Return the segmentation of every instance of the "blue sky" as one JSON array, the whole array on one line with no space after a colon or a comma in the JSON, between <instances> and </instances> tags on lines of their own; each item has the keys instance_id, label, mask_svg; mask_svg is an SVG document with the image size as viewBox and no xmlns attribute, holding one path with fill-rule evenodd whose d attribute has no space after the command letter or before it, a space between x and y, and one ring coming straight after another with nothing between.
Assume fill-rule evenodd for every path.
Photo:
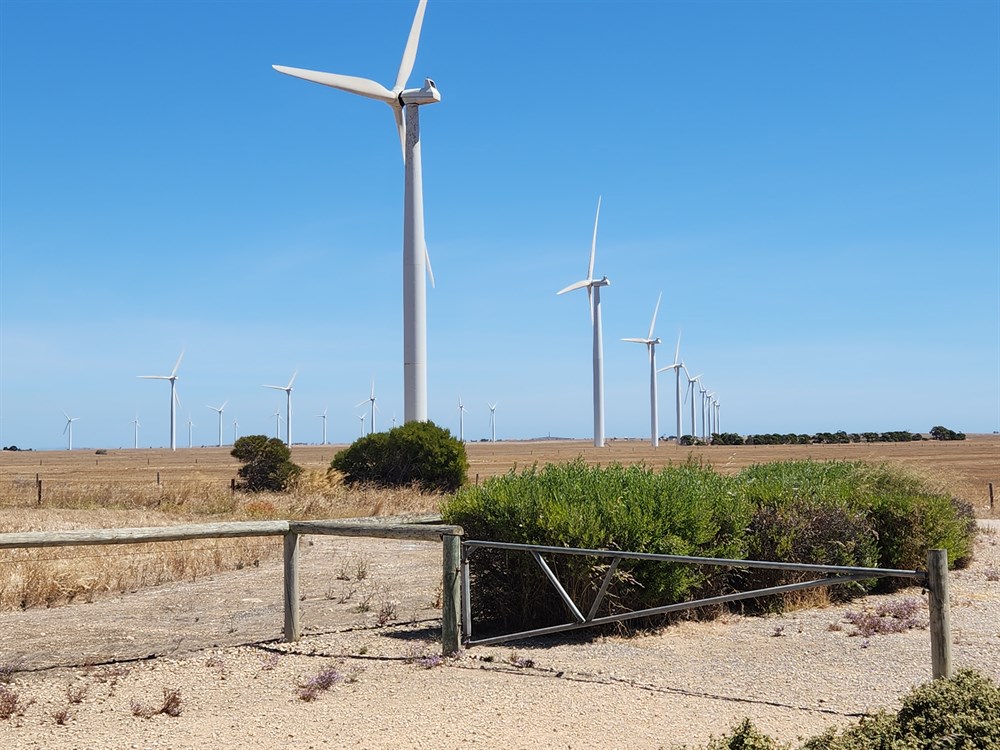
<instances>
[{"instance_id":1,"label":"blue sky","mask_svg":"<svg viewBox=\"0 0 1000 750\"><path fill-rule=\"evenodd\" d=\"M443 102L421 109L426 234L438 287L428 291L429 417L457 433L459 396L467 404L466 438L488 435L490 402L496 402L498 438L591 437L591 332L585 294L554 294L585 275L596 200L603 197L595 272L613 282L603 293L608 436L648 436L648 366L644 348L619 339L645 335L659 292L659 364L669 364L679 328L682 360L719 395L724 431L926 430L937 424L972 433L1000 429L1000 10L996 2L429 2L411 86L435 78ZM196 444L215 444L218 416L205 407L227 401L225 434L271 433L285 395L260 386L286 383L295 369L293 440L319 443L326 408L330 441L353 440L374 378L382 428L403 415L401 298L402 162L388 106L277 74L273 63L373 78L392 86L416 2L0 2L0 444L40 449L65 447L63 411L74 417L75 447L129 447L136 413L143 447L168 444L168 385L135 377L169 373L180 351L178 445L186 445L189 415ZM673 378L660 380L660 432L673 434Z\"/></svg>"}]
</instances>

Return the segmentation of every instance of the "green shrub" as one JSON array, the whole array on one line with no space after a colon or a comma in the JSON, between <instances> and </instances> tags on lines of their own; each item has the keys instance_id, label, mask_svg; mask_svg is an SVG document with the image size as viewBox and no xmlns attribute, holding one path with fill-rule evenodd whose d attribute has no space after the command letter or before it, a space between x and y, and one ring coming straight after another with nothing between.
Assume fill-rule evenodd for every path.
<instances>
[{"instance_id":1,"label":"green shrub","mask_svg":"<svg viewBox=\"0 0 1000 750\"><path fill-rule=\"evenodd\" d=\"M277 438L268 438L263 435L252 435L239 438L234 444L231 454L243 463L237 474L244 480L241 484L241 489L252 492L265 491L284 491L301 473L301 468L290 461L291 452L287 445Z\"/></svg>"},{"instance_id":2,"label":"green shrub","mask_svg":"<svg viewBox=\"0 0 1000 750\"><path fill-rule=\"evenodd\" d=\"M951 679L938 679L915 688L904 699L897 717L901 736L911 747L921 750L944 747L954 750L997 750L1000 746L1000 686L972 670L959 670Z\"/></svg>"},{"instance_id":3,"label":"green shrub","mask_svg":"<svg viewBox=\"0 0 1000 750\"><path fill-rule=\"evenodd\" d=\"M713 739L705 746L705 750L786 750L788 746L779 743L769 736L757 730L749 718L746 718L729 733L717 739Z\"/></svg>"},{"instance_id":4,"label":"green shrub","mask_svg":"<svg viewBox=\"0 0 1000 750\"><path fill-rule=\"evenodd\" d=\"M453 492L466 482L468 466L464 445L447 430L429 422L412 421L384 433L374 433L355 441L352 445L336 454L331 463L331 468L343 474L345 482L349 484L363 483L384 486L405 486L418 485L425 491Z\"/></svg>"},{"instance_id":5,"label":"green shrub","mask_svg":"<svg viewBox=\"0 0 1000 750\"><path fill-rule=\"evenodd\" d=\"M745 556L740 534L750 518L750 509L727 490L730 480L709 469L691 463L655 472L642 466L593 468L579 460L569 464L538 467L489 479L482 486L464 488L441 510L446 522L462 525L468 538L540 545L733 558ZM566 609L528 553L480 549L470 560L476 595L473 602L474 619L505 627L533 627L566 621ZM719 592L724 588L725 568L623 560L600 616L665 604ZM546 560L580 608L589 608L600 585L606 568L591 569L595 563L609 564L609 559L548 555Z\"/></svg>"}]
</instances>

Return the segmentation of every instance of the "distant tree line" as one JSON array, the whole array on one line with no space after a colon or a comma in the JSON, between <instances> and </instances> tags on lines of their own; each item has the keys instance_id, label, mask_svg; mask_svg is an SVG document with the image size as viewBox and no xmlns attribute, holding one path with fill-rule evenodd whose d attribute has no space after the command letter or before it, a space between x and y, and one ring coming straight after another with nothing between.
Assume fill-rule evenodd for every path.
<instances>
[{"instance_id":1,"label":"distant tree line","mask_svg":"<svg viewBox=\"0 0 1000 750\"><path fill-rule=\"evenodd\" d=\"M923 435L905 430L898 431L850 433L845 431L829 432L820 432L813 434L753 434L744 436L734 433L713 433L709 442L690 435L683 435L680 441L680 445L791 445L912 442L926 439ZM966 435L941 426L935 426L930 431L930 439L939 440L966 440Z\"/></svg>"}]
</instances>

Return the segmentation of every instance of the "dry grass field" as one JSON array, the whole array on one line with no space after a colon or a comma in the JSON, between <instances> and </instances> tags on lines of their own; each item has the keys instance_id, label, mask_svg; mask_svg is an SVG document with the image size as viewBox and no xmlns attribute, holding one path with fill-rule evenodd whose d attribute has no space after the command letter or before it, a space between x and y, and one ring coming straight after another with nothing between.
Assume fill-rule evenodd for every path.
<instances>
[{"instance_id":1,"label":"dry grass field","mask_svg":"<svg viewBox=\"0 0 1000 750\"><path fill-rule=\"evenodd\" d=\"M239 465L226 447L167 450L4 452L0 456L0 532L111 527L155 526L194 522L285 518L312 519L436 512L439 497L410 491L349 490L325 472L338 446L294 446L291 458L305 469L300 487L290 493L253 495L230 491ZM988 486L991 482L1000 490L1000 435L978 435L961 442L926 441L911 443L794 446L682 447L667 443L656 449L639 440L614 440L601 450L584 441L530 441L468 444L470 482L539 464L583 460L590 464L637 463L658 467L690 461L704 462L727 474L756 463L785 459L882 461L903 465L928 478L937 486L972 503L979 517L1000 517L1000 510L989 505ZM92 547L0 551L0 610L45 606L147 587L169 581L194 579L219 570L238 569L277 554L273 540L241 539L150 544L110 553Z\"/></svg>"}]
</instances>

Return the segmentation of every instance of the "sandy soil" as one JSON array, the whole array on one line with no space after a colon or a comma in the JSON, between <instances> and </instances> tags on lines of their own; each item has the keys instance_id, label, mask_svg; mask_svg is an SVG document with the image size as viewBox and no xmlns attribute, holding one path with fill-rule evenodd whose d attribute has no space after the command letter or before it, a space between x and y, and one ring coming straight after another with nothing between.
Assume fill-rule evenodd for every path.
<instances>
[{"instance_id":1,"label":"sandy soil","mask_svg":"<svg viewBox=\"0 0 1000 750\"><path fill-rule=\"evenodd\" d=\"M792 741L880 708L892 709L911 686L931 678L929 636L926 628L868 638L853 636L845 613L873 606L877 598L765 618L729 617L709 623L687 623L642 637L522 641L517 646L475 647L452 659L440 660L437 599L440 545L368 539L317 538L302 553L305 637L295 645L278 642L281 625L280 566L276 563L89 604L0 614L0 666L21 663L8 688L27 704L22 715L0 722L0 747L35 748L473 748L658 748L680 743L701 743L747 716L782 740ZM951 575L951 600L956 665L974 667L1000 681L1000 536L995 530L980 536L974 566ZM181 715L135 716L133 708L161 708L165 691L179 690ZM325 672L331 685L304 701L302 687ZM912 588L894 596L921 600L920 616L926 620L925 596Z\"/></svg>"}]
</instances>

